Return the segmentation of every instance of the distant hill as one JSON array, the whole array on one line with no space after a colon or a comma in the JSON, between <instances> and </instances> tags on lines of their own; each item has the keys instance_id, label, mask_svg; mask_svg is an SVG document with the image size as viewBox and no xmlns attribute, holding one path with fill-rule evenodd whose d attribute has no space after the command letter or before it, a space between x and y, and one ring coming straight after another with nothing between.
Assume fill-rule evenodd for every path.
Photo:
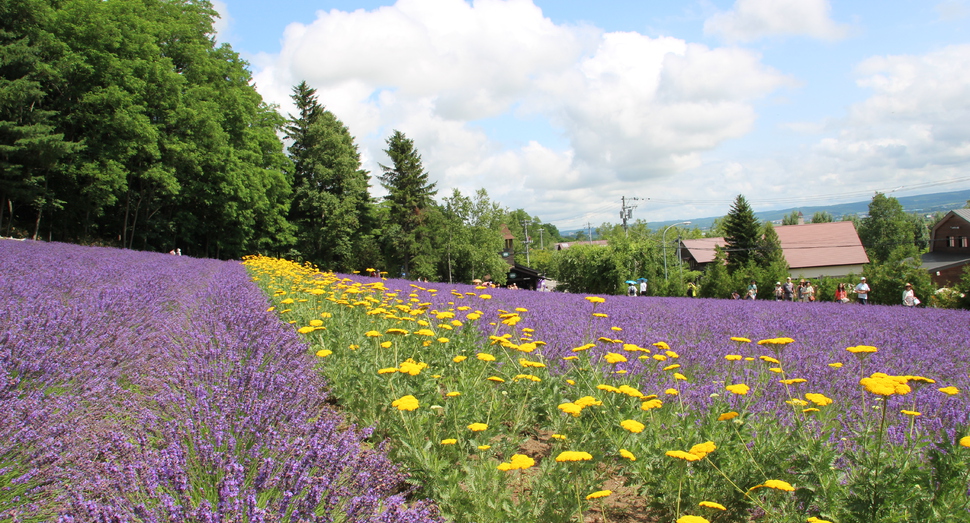
<instances>
[{"instance_id":1,"label":"distant hill","mask_svg":"<svg viewBox=\"0 0 970 523\"><path fill-rule=\"evenodd\" d=\"M912 196L896 197L906 212L919 212L929 214L939 211L944 212L963 207L970 198L970 190L959 191ZM846 215L866 215L868 211L868 206L871 200L833 205L800 207L760 212L755 212L756 217L763 221L779 221L794 210L801 211L807 223L811 218L815 212L824 211L829 212L837 220ZM701 218L688 218L658 222L649 222L650 228L656 230L683 221L692 221L691 225L704 229L710 228L714 221L722 216ZM562 231L564 235L571 231Z\"/></svg>"},{"instance_id":2,"label":"distant hill","mask_svg":"<svg viewBox=\"0 0 970 523\"><path fill-rule=\"evenodd\" d=\"M906 212L918 212L928 214L947 211L963 207L970 198L970 190L948 192L901 197L896 197ZM801 211L807 223L815 212L827 211L838 221L844 216L858 215L865 216L868 211L868 206L871 200L862 201L842 204L817 206L796 207L779 210L756 212L756 217L763 221L780 221L794 210ZM649 223L650 229L657 230L673 224L691 220L691 227L698 227L703 230L711 227L715 219L722 217L720 216L700 218L687 218ZM586 229L560 230L560 234L565 238L572 236L579 231L586 233Z\"/></svg>"}]
</instances>

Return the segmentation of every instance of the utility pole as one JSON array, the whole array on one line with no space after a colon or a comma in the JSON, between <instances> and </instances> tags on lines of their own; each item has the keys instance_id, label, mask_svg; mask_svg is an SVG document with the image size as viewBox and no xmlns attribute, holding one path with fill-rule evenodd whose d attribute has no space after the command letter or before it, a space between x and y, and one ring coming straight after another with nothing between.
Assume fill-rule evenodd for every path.
<instances>
[{"instance_id":1,"label":"utility pole","mask_svg":"<svg viewBox=\"0 0 970 523\"><path fill-rule=\"evenodd\" d=\"M627 199L624 195L621 199L621 207L620 216L625 234L628 233L628 225L627 221L632 218L632 214L633 210L638 206L636 205L627 206ZM637 201L641 198L632 197L628 199L631 201Z\"/></svg>"},{"instance_id":2,"label":"utility pole","mask_svg":"<svg viewBox=\"0 0 970 523\"><path fill-rule=\"evenodd\" d=\"M525 240L522 242L525 244L527 257L527 265L531 265L530 257L529 246L532 242L530 238L528 230L528 226L531 224L531 220L524 220L522 223L524 228L525 234Z\"/></svg>"},{"instance_id":3,"label":"utility pole","mask_svg":"<svg viewBox=\"0 0 970 523\"><path fill-rule=\"evenodd\" d=\"M544 245L543 236L544 229L542 228L539 229L540 235L540 248L543 249L544 249Z\"/></svg>"},{"instance_id":4,"label":"utility pole","mask_svg":"<svg viewBox=\"0 0 970 523\"><path fill-rule=\"evenodd\" d=\"M591 226L590 222L587 222L589 244L592 245L592 233Z\"/></svg>"}]
</instances>

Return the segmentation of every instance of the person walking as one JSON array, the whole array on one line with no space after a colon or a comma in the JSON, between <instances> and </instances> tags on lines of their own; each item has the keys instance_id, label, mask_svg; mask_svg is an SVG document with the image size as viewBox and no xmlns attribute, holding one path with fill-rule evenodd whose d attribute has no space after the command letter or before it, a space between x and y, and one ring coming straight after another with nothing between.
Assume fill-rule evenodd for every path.
<instances>
[{"instance_id":1,"label":"person walking","mask_svg":"<svg viewBox=\"0 0 970 523\"><path fill-rule=\"evenodd\" d=\"M774 295L775 301L782 301L784 298L784 290L781 282L776 282L773 293Z\"/></svg>"},{"instance_id":2,"label":"person walking","mask_svg":"<svg viewBox=\"0 0 970 523\"><path fill-rule=\"evenodd\" d=\"M782 286L784 294L784 301L794 301L795 288L791 277L787 277L786 283Z\"/></svg>"},{"instance_id":3,"label":"person walking","mask_svg":"<svg viewBox=\"0 0 970 523\"><path fill-rule=\"evenodd\" d=\"M646 296L647 294L648 280L645 278L641 278L639 284L639 295L642 296Z\"/></svg>"},{"instance_id":4,"label":"person walking","mask_svg":"<svg viewBox=\"0 0 970 523\"><path fill-rule=\"evenodd\" d=\"M907 307L914 307L921 302L916 297L911 283L905 283L904 290L902 296L902 304Z\"/></svg>"},{"instance_id":5,"label":"person walking","mask_svg":"<svg viewBox=\"0 0 970 523\"><path fill-rule=\"evenodd\" d=\"M865 276L860 278L860 283L855 286L853 291L857 296L858 303L864 305L868 304L868 295L871 291L871 287L867 284Z\"/></svg>"},{"instance_id":6,"label":"person walking","mask_svg":"<svg viewBox=\"0 0 970 523\"><path fill-rule=\"evenodd\" d=\"M749 285L747 288L747 293L748 299L755 300L757 296L758 289L755 280L751 280Z\"/></svg>"}]
</instances>

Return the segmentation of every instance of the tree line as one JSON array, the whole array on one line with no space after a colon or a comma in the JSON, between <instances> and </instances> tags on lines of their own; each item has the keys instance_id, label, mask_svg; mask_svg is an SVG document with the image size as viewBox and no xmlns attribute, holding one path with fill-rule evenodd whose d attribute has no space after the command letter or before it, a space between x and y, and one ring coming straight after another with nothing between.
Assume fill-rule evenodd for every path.
<instances>
[{"instance_id":1,"label":"tree line","mask_svg":"<svg viewBox=\"0 0 970 523\"><path fill-rule=\"evenodd\" d=\"M470 196L455 192L439 202L413 141L397 130L387 140L387 163L377 177L390 194L379 202L369 194L369 173L362 169L356 143L342 122L318 102L314 90L304 82L293 88L297 114L283 117L256 92L246 63L227 45L214 43L212 4L205 0L8 0L0 4L0 235L161 251L178 248L187 255L230 259L256 252L288 256L345 272L373 266L394 275L459 280L489 276L504 281L502 222L522 239L522 221L540 223L550 241L561 240L557 230L520 210L511 211L490 200L484 190Z\"/></svg>"},{"instance_id":2,"label":"tree line","mask_svg":"<svg viewBox=\"0 0 970 523\"><path fill-rule=\"evenodd\" d=\"M596 229L597 237L609 240L608 247L574 246L558 252L554 246L563 240L558 229L521 209L511 210L492 200L483 188L472 195L439 195L414 141L396 129L386 140L385 159L375 177L388 194L379 200L370 195L371 174L362 168L357 144L345 125L319 102L315 90L304 81L292 89L296 114L283 116L256 93L247 64L227 45L215 44L212 5L204 0L8 0L0 4L0 231L1 235L159 251L177 248L189 255L230 259L253 253L285 256L344 273L374 268L390 275L438 281L505 280L508 269L504 226L511 235L513 261L530 266L560 282L560 290L608 294L623 293L626 279L647 278L651 295L726 297L755 279L764 297L775 281L782 281L789 271L771 223L760 224L742 195L707 235L725 237L727 245L703 273L689 270L679 260L676 239L703 237L701 230L676 227L653 232L640 220L625 228L607 223ZM928 274L918 269L919 253L927 246L927 224L917 216L906 214L896 200L877 193L865 219L852 218L872 262L863 271L873 284L873 300L892 304L903 281L911 281L923 294L931 292ZM813 223L835 220L823 211L812 216ZM819 297L831 294L820 280ZM783 223L797 223L799 216L792 213Z\"/></svg>"}]
</instances>

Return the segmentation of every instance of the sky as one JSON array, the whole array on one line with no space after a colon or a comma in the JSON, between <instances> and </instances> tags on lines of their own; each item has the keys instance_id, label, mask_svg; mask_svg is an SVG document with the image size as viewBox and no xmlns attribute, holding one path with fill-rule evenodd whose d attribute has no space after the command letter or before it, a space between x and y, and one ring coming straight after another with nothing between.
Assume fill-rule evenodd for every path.
<instances>
[{"instance_id":1,"label":"sky","mask_svg":"<svg viewBox=\"0 0 970 523\"><path fill-rule=\"evenodd\" d=\"M376 198L386 194L378 180L388 137L397 129L413 140L441 200L457 189L467 197L484 187L492 200L567 230L620 222L621 201L635 207L632 217L648 223L725 215L739 193L758 211L869 200L876 191L901 196L970 189L970 0L917 1L733 0L474 0L215 0L217 41L231 45L250 65L257 91L285 115L293 114L292 87L305 80L355 138Z\"/></svg>"}]
</instances>

